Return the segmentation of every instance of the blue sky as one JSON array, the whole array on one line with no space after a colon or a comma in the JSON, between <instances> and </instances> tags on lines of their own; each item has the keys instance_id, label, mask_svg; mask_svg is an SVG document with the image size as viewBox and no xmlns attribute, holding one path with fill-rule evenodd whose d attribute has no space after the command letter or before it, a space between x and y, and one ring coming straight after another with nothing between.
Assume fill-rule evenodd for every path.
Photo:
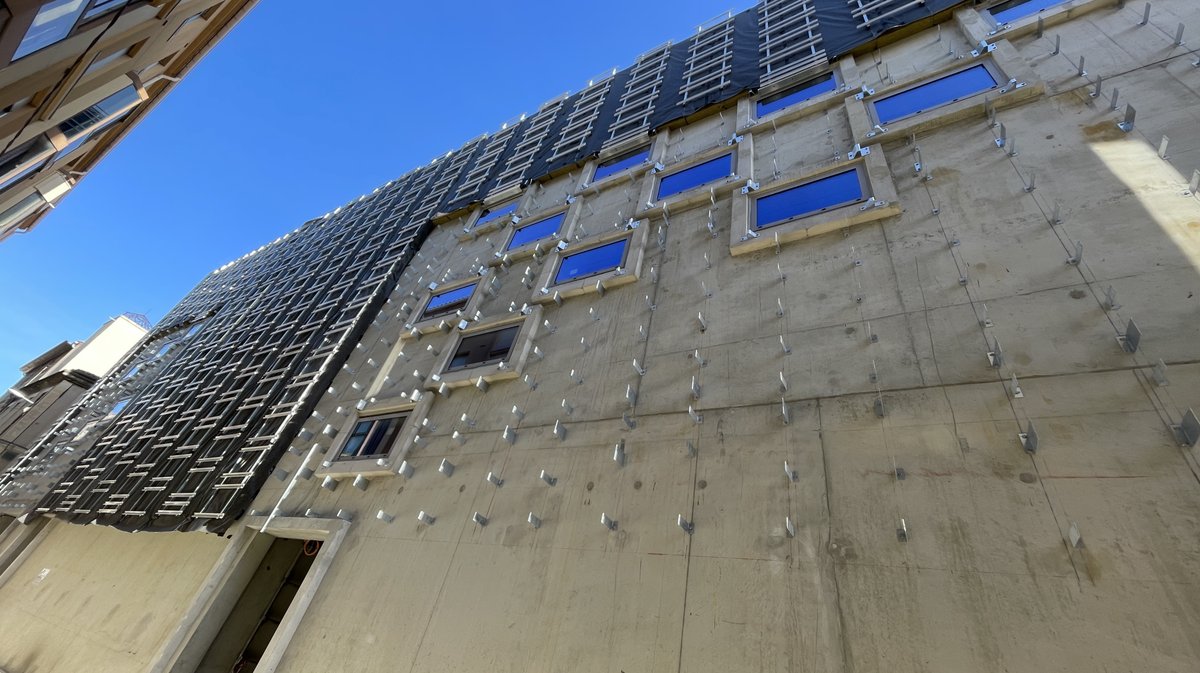
<instances>
[{"instance_id":1,"label":"blue sky","mask_svg":"<svg viewBox=\"0 0 1200 673\"><path fill-rule=\"evenodd\" d=\"M157 321L211 270L473 138L565 91L576 91L607 68L628 66L637 55L669 39L685 38L697 25L729 9L744 9L750 2L731 5L729 0L497 3L489 2L405 3L379 0L331 4L314 0L263 0L34 231L0 243L0 386L18 379L18 367L58 342L85 339L109 317L131 310Z\"/></svg>"}]
</instances>

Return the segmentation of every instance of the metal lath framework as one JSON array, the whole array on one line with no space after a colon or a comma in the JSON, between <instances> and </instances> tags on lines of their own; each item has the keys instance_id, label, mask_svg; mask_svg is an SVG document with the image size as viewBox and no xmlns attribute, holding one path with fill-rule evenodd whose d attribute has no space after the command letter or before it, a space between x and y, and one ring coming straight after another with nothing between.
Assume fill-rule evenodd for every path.
<instances>
[{"instance_id":1,"label":"metal lath framework","mask_svg":"<svg viewBox=\"0 0 1200 673\"><path fill-rule=\"evenodd\" d=\"M826 55L821 45L822 41L816 18L816 9L813 0L766 0L758 5L760 84L766 84L792 73L826 62Z\"/></svg>"},{"instance_id":2,"label":"metal lath framework","mask_svg":"<svg viewBox=\"0 0 1200 673\"><path fill-rule=\"evenodd\" d=\"M650 120L655 110L657 99L661 96L663 83L669 61L672 43L668 42L641 55L631 70L630 75L620 99L620 104L608 129L609 136L605 144L615 143L649 129Z\"/></svg>"},{"instance_id":3,"label":"metal lath framework","mask_svg":"<svg viewBox=\"0 0 1200 673\"><path fill-rule=\"evenodd\" d=\"M178 529L206 521L218 531L241 513L379 310L426 229L427 218L417 209L436 207L435 183L445 192L465 163L450 158L419 170L326 217L309 222L291 234L210 275L162 321L175 327L152 334L129 360L74 409L36 448L20 472L7 474L0 490L6 508L42 494L29 478L36 475L52 482L65 455L87 448L85 456L66 469L34 510L69 517L93 518L129 528ZM126 407L112 419L97 421L96 416L118 399L129 399Z\"/></svg>"},{"instance_id":4,"label":"metal lath framework","mask_svg":"<svg viewBox=\"0 0 1200 673\"><path fill-rule=\"evenodd\" d=\"M492 191L501 190L520 183L536 155L547 139L551 126L563 108L567 95L547 103L529 121L521 138L517 143L497 179Z\"/></svg>"},{"instance_id":5,"label":"metal lath framework","mask_svg":"<svg viewBox=\"0 0 1200 673\"><path fill-rule=\"evenodd\" d=\"M733 59L734 19L731 15L712 27L705 28L695 36L689 45L683 80L680 89L679 105L684 105L695 99L720 90L727 84L732 73Z\"/></svg>"},{"instance_id":6,"label":"metal lath framework","mask_svg":"<svg viewBox=\"0 0 1200 673\"><path fill-rule=\"evenodd\" d=\"M455 186L478 149L487 139L486 134L470 141L457 151L439 160L440 171L427 194L417 208L416 217L429 216L435 214L436 208L444 202L451 189Z\"/></svg>"},{"instance_id":7,"label":"metal lath framework","mask_svg":"<svg viewBox=\"0 0 1200 673\"><path fill-rule=\"evenodd\" d=\"M878 22L911 9L925 4L925 0L847 0L847 4L850 6L851 16L861 21L856 27L860 29L866 29Z\"/></svg>"},{"instance_id":8,"label":"metal lath framework","mask_svg":"<svg viewBox=\"0 0 1200 673\"><path fill-rule=\"evenodd\" d=\"M554 146L550 161L556 160L566 155L577 153L585 148L594 128L613 81L615 69L601 81L592 83L577 99L559 138Z\"/></svg>"},{"instance_id":9,"label":"metal lath framework","mask_svg":"<svg viewBox=\"0 0 1200 673\"><path fill-rule=\"evenodd\" d=\"M487 145L478 159L474 162L461 183L452 200L456 202L465 198L476 197L492 173L521 122L514 122L506 125L487 141Z\"/></svg>"}]
</instances>

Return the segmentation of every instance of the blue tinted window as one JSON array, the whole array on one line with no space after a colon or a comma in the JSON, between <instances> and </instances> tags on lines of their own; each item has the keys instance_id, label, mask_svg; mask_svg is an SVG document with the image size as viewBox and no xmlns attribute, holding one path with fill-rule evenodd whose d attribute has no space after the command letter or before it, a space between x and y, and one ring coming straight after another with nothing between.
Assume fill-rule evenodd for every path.
<instances>
[{"instance_id":1,"label":"blue tinted window","mask_svg":"<svg viewBox=\"0 0 1200 673\"><path fill-rule=\"evenodd\" d=\"M436 294L431 298L422 315L422 319L436 317L453 313L465 306L476 288L476 282L468 285Z\"/></svg>"},{"instance_id":2,"label":"blue tinted window","mask_svg":"<svg viewBox=\"0 0 1200 673\"><path fill-rule=\"evenodd\" d=\"M756 227L761 228L793 218L817 213L831 208L863 200L863 192L857 169L851 169L843 172L827 176L799 186L757 199L756 204Z\"/></svg>"},{"instance_id":3,"label":"blue tinted window","mask_svg":"<svg viewBox=\"0 0 1200 673\"><path fill-rule=\"evenodd\" d=\"M757 117L763 117L773 112L835 90L837 85L832 73L829 73L820 77L812 79L763 99L757 102Z\"/></svg>"},{"instance_id":4,"label":"blue tinted window","mask_svg":"<svg viewBox=\"0 0 1200 673\"><path fill-rule=\"evenodd\" d=\"M998 83L983 64L972 67L875 101L874 106L880 124L885 124L971 96L995 87Z\"/></svg>"},{"instance_id":5,"label":"blue tinted window","mask_svg":"<svg viewBox=\"0 0 1200 673\"><path fill-rule=\"evenodd\" d=\"M84 13L84 18L88 19L126 4L130 1L128 0L99 0L93 4L91 8Z\"/></svg>"},{"instance_id":6,"label":"blue tinted window","mask_svg":"<svg viewBox=\"0 0 1200 673\"><path fill-rule=\"evenodd\" d=\"M1047 8L1060 4L1066 0L1010 0L990 8L989 12L998 23L1006 23L1041 11Z\"/></svg>"},{"instance_id":7,"label":"blue tinted window","mask_svg":"<svg viewBox=\"0 0 1200 673\"><path fill-rule=\"evenodd\" d=\"M67 37L87 3L83 0L50 0L41 6L30 27L15 51L12 58L15 60L58 42Z\"/></svg>"},{"instance_id":8,"label":"blue tinted window","mask_svg":"<svg viewBox=\"0 0 1200 673\"><path fill-rule=\"evenodd\" d=\"M566 213L563 212L536 222L519 227L515 232L506 249L513 250L533 242L552 236L558 232Z\"/></svg>"},{"instance_id":9,"label":"blue tinted window","mask_svg":"<svg viewBox=\"0 0 1200 673\"><path fill-rule=\"evenodd\" d=\"M618 157L604 162L598 165L591 182L596 182L606 177L642 163L649 158L649 147Z\"/></svg>"},{"instance_id":10,"label":"blue tinted window","mask_svg":"<svg viewBox=\"0 0 1200 673\"><path fill-rule=\"evenodd\" d=\"M580 278L598 274L613 270L622 264L628 239L618 241L564 256L554 280L554 285Z\"/></svg>"},{"instance_id":11,"label":"blue tinted window","mask_svg":"<svg viewBox=\"0 0 1200 673\"><path fill-rule=\"evenodd\" d=\"M498 207L492 210L485 210L480 216L473 226L478 227L498 219L506 215L512 214L516 209L518 204L518 200L514 200L506 204Z\"/></svg>"},{"instance_id":12,"label":"blue tinted window","mask_svg":"<svg viewBox=\"0 0 1200 673\"><path fill-rule=\"evenodd\" d=\"M669 175L662 177L659 184L657 200L660 200L704 184L730 176L732 172L732 154L727 154L722 156Z\"/></svg>"}]
</instances>

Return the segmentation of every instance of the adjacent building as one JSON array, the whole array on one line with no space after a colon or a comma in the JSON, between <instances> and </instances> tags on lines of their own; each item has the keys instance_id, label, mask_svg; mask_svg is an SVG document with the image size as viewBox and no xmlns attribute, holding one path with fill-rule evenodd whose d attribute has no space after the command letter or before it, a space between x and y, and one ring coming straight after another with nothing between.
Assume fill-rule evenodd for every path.
<instances>
[{"instance_id":1,"label":"adjacent building","mask_svg":"<svg viewBox=\"0 0 1200 673\"><path fill-rule=\"evenodd\" d=\"M253 0L8 0L0 5L0 240L29 230L125 135L254 4Z\"/></svg>"},{"instance_id":2,"label":"adjacent building","mask_svg":"<svg viewBox=\"0 0 1200 673\"><path fill-rule=\"evenodd\" d=\"M1195 2L877 0L767 0L645 53L632 64L364 195L210 274L131 353L0 478L0 510L17 518L0 536L0 666L8 671L883 671L1195 671L1200 663L1199 517L1200 205L1200 58L1188 46L1188 26L1200 26Z\"/></svg>"},{"instance_id":3,"label":"adjacent building","mask_svg":"<svg viewBox=\"0 0 1200 673\"><path fill-rule=\"evenodd\" d=\"M0 397L0 470L7 468L53 427L96 382L119 364L147 332L149 326L144 316L133 314L124 314L108 321L84 342L61 342L20 368L22 377Z\"/></svg>"}]
</instances>

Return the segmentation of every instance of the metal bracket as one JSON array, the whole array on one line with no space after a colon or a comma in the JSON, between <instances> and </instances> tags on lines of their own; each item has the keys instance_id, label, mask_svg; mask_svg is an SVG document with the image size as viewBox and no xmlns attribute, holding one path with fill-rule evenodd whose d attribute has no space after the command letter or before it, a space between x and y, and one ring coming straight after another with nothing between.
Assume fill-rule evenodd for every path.
<instances>
[{"instance_id":1,"label":"metal bracket","mask_svg":"<svg viewBox=\"0 0 1200 673\"><path fill-rule=\"evenodd\" d=\"M1027 426L1026 432L1018 433L1018 436L1022 444L1023 449L1028 453L1036 453L1039 445L1039 437L1031 420Z\"/></svg>"},{"instance_id":2,"label":"metal bracket","mask_svg":"<svg viewBox=\"0 0 1200 673\"><path fill-rule=\"evenodd\" d=\"M1181 446L1195 447L1200 440L1200 422L1194 410L1189 408L1185 414L1180 424L1172 427Z\"/></svg>"},{"instance_id":3,"label":"metal bracket","mask_svg":"<svg viewBox=\"0 0 1200 673\"><path fill-rule=\"evenodd\" d=\"M741 189L741 194L745 195L751 192L759 189L760 185L759 183L752 180L747 180L746 184Z\"/></svg>"},{"instance_id":4,"label":"metal bracket","mask_svg":"<svg viewBox=\"0 0 1200 673\"><path fill-rule=\"evenodd\" d=\"M984 54L995 52L996 47L995 43L988 44L986 40L982 40L977 48L970 52L973 57L978 57ZM994 30L991 34L995 34Z\"/></svg>"}]
</instances>

